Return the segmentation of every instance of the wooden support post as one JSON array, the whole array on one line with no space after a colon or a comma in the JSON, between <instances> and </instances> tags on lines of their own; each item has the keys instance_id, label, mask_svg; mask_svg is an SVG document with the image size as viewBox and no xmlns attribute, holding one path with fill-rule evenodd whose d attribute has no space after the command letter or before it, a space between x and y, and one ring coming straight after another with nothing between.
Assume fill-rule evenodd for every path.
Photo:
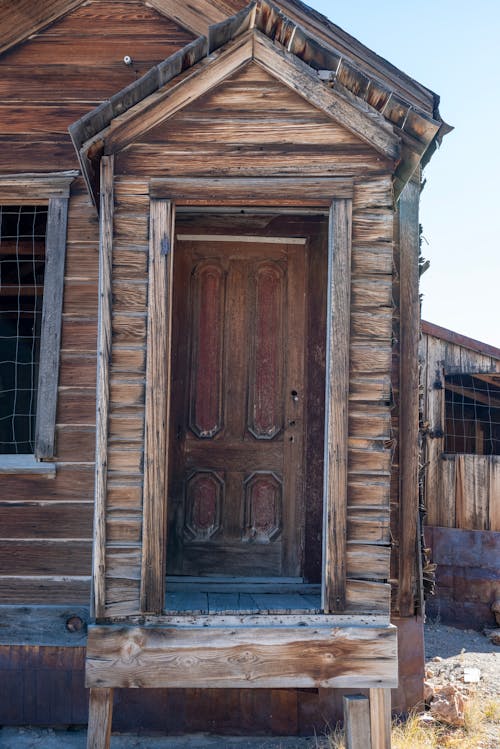
<instances>
[{"instance_id":1,"label":"wooden support post","mask_svg":"<svg viewBox=\"0 0 500 749\"><path fill-rule=\"evenodd\" d=\"M91 688L89 700L89 717L87 737L87 749L109 749L110 743L112 721L113 699L113 688Z\"/></svg>"},{"instance_id":2,"label":"wooden support post","mask_svg":"<svg viewBox=\"0 0 500 749\"><path fill-rule=\"evenodd\" d=\"M418 441L419 421L419 384L418 351L420 330L419 277L418 263L419 253L419 209L420 186L419 182L409 182L404 189L399 200L400 293L400 415L399 419L400 449L400 509L399 544L399 614L404 617L414 615L417 586L416 573L417 567L416 556L419 552L417 546L418 482L419 447Z\"/></svg>"},{"instance_id":3,"label":"wooden support post","mask_svg":"<svg viewBox=\"0 0 500 749\"><path fill-rule=\"evenodd\" d=\"M111 340L112 294L111 289L114 199L113 185L114 175L114 164L112 156L104 156L101 163L100 251L99 262L99 294L98 327L96 429L95 503L94 520L94 536L91 611L91 615L98 619L105 616L105 545L107 473L107 449L109 406L109 371L111 355Z\"/></svg>"},{"instance_id":4,"label":"wooden support post","mask_svg":"<svg viewBox=\"0 0 500 749\"><path fill-rule=\"evenodd\" d=\"M333 200L330 212L328 274L327 342L326 371L324 490L322 606L325 612L341 612L345 610L346 600L346 566L348 435L349 351L350 329L350 290L352 201L348 199Z\"/></svg>"},{"instance_id":5,"label":"wooden support post","mask_svg":"<svg viewBox=\"0 0 500 749\"><path fill-rule=\"evenodd\" d=\"M40 349L39 376L36 413L35 446L35 455L37 459L50 458L54 456L54 445L60 348L66 246L68 197L55 197L49 199L47 222L45 272Z\"/></svg>"},{"instance_id":6,"label":"wooden support post","mask_svg":"<svg viewBox=\"0 0 500 749\"><path fill-rule=\"evenodd\" d=\"M163 611L165 592L165 555L166 551L167 483L168 418L170 386L170 358L173 252L175 209L172 201L152 199L150 206L150 239L147 346L143 508L143 526L141 586L141 611L159 614Z\"/></svg>"},{"instance_id":7,"label":"wooden support post","mask_svg":"<svg viewBox=\"0 0 500 749\"><path fill-rule=\"evenodd\" d=\"M386 688L373 688L369 690L370 704L371 749L391 749L391 690Z\"/></svg>"},{"instance_id":8,"label":"wooden support post","mask_svg":"<svg viewBox=\"0 0 500 749\"><path fill-rule=\"evenodd\" d=\"M346 749L371 749L370 726L370 707L368 698L360 695L343 696L344 727L345 731L345 741Z\"/></svg>"}]
</instances>

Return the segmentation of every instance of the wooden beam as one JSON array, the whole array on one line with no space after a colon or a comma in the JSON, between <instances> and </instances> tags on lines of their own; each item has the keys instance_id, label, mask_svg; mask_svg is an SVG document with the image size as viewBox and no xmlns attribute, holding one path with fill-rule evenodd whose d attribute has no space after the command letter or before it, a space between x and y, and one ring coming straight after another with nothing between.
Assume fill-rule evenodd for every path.
<instances>
[{"instance_id":1,"label":"wooden beam","mask_svg":"<svg viewBox=\"0 0 500 749\"><path fill-rule=\"evenodd\" d=\"M371 748L372 749L391 749L391 693L390 689L382 688L373 688L369 689L370 707Z\"/></svg>"},{"instance_id":2,"label":"wooden beam","mask_svg":"<svg viewBox=\"0 0 500 749\"><path fill-rule=\"evenodd\" d=\"M280 49L261 32L254 31L254 59L272 75L322 111L372 146L388 159L398 160L400 153L400 142L391 125L386 122L383 117L363 102L345 97L321 83L317 74L313 69L294 55Z\"/></svg>"},{"instance_id":3,"label":"wooden beam","mask_svg":"<svg viewBox=\"0 0 500 749\"><path fill-rule=\"evenodd\" d=\"M319 624L312 626L216 626L189 625L189 619L184 626L172 627L146 626L129 627L117 625L93 626L89 628L86 669L86 685L91 687L210 688L236 688L337 687L354 688L382 686L389 688L397 685L397 641L395 627L335 627Z\"/></svg>"},{"instance_id":4,"label":"wooden beam","mask_svg":"<svg viewBox=\"0 0 500 749\"><path fill-rule=\"evenodd\" d=\"M398 216L400 265L400 410L399 423L400 445L399 451L400 477L399 575L399 616L413 616L417 589L416 571L417 567L417 518L419 498L418 479L419 449L418 439L419 423L419 383L418 354L420 326L419 277L418 269L419 247L419 211L420 183L412 181L406 185L399 200Z\"/></svg>"},{"instance_id":5,"label":"wooden beam","mask_svg":"<svg viewBox=\"0 0 500 749\"><path fill-rule=\"evenodd\" d=\"M330 213L328 261L327 355L326 368L325 439L323 521L323 551L322 606L325 612L340 612L346 609L346 541L347 527L348 441L350 298L352 200L333 200Z\"/></svg>"},{"instance_id":6,"label":"wooden beam","mask_svg":"<svg viewBox=\"0 0 500 749\"><path fill-rule=\"evenodd\" d=\"M112 293L111 289L114 199L113 187L114 171L113 157L103 157L101 164L101 194L100 227L98 337L97 364L96 440L95 497L94 524L94 534L91 609L92 615L99 619L105 615L105 570L107 467L108 461L107 448L109 409L109 373L111 354L111 341Z\"/></svg>"},{"instance_id":7,"label":"wooden beam","mask_svg":"<svg viewBox=\"0 0 500 749\"><path fill-rule=\"evenodd\" d=\"M35 455L37 459L50 458L54 455L55 426L59 369L60 348L66 245L68 202L68 197L49 198L46 238L45 267L41 332L35 437Z\"/></svg>"},{"instance_id":8,"label":"wooden beam","mask_svg":"<svg viewBox=\"0 0 500 749\"><path fill-rule=\"evenodd\" d=\"M110 745L113 704L113 689L107 688L91 688L89 699L89 719L87 737L87 749L109 749Z\"/></svg>"},{"instance_id":9,"label":"wooden beam","mask_svg":"<svg viewBox=\"0 0 500 749\"><path fill-rule=\"evenodd\" d=\"M273 204L278 206L293 205L330 206L332 198L353 198L353 179L333 178L258 178L216 178L178 178L152 179L150 186L150 195L154 198L166 198L175 199L177 205L213 205L219 203L223 205L260 205L268 207Z\"/></svg>"},{"instance_id":10,"label":"wooden beam","mask_svg":"<svg viewBox=\"0 0 500 749\"><path fill-rule=\"evenodd\" d=\"M1 623L0 638L0 645L6 645L48 647L85 647L87 636L87 626L89 619L89 606L75 605L15 605L1 604L0 609L0 619Z\"/></svg>"},{"instance_id":11,"label":"wooden beam","mask_svg":"<svg viewBox=\"0 0 500 749\"><path fill-rule=\"evenodd\" d=\"M345 731L345 743L346 749L371 749L370 722L370 708L369 699L362 695L343 696L344 727Z\"/></svg>"},{"instance_id":12,"label":"wooden beam","mask_svg":"<svg viewBox=\"0 0 500 749\"><path fill-rule=\"evenodd\" d=\"M149 278L146 383L144 466L141 592L141 608L143 612L161 613L164 607L167 496L166 485L169 417L171 316L172 295L173 249L175 210L173 202L162 200L152 200L150 210Z\"/></svg>"}]
</instances>

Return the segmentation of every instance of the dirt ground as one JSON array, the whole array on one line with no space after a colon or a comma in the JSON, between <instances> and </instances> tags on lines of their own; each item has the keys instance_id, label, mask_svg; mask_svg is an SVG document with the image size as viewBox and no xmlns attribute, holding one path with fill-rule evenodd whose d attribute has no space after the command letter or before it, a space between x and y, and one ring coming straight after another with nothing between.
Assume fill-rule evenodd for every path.
<instances>
[{"instance_id":1,"label":"dirt ground","mask_svg":"<svg viewBox=\"0 0 500 749\"><path fill-rule=\"evenodd\" d=\"M476 668L480 670L480 681L472 687L487 699L495 699L500 700L500 646L493 645L490 640L481 633L474 630L463 630L440 624L428 623L425 627L425 646L427 669L434 674L433 679L448 683L463 682L464 668Z\"/></svg>"},{"instance_id":2,"label":"dirt ground","mask_svg":"<svg viewBox=\"0 0 500 749\"><path fill-rule=\"evenodd\" d=\"M464 669L472 667L481 670L480 682L470 687L487 700L500 700L500 647L494 645L482 634L472 630L463 630L430 622L425 629L427 670L433 674L432 679L440 682L463 683ZM326 749L328 743L324 737L314 737L302 739L290 738L238 738L198 735L179 737L161 737L112 734L111 749ZM82 729L69 731L33 728L11 728L5 727L0 729L0 749L86 749L86 731ZM487 748L500 749L500 740L493 738Z\"/></svg>"}]
</instances>

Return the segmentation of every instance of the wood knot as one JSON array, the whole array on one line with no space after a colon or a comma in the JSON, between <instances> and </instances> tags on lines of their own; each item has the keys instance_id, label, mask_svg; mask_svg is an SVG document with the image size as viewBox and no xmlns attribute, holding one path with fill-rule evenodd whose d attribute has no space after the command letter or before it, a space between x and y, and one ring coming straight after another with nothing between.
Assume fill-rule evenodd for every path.
<instances>
[{"instance_id":1,"label":"wood knot","mask_svg":"<svg viewBox=\"0 0 500 749\"><path fill-rule=\"evenodd\" d=\"M84 621L78 616L72 616L67 619L66 624L66 628L69 632L74 633L83 631L86 629L86 625Z\"/></svg>"}]
</instances>

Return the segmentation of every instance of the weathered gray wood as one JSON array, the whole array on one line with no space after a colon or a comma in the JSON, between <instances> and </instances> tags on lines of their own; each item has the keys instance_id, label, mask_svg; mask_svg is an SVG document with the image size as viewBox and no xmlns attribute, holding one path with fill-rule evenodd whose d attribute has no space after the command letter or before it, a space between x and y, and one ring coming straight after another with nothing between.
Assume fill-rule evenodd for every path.
<instances>
[{"instance_id":1,"label":"weathered gray wood","mask_svg":"<svg viewBox=\"0 0 500 749\"><path fill-rule=\"evenodd\" d=\"M198 591L167 591L166 598L166 603L165 607L167 611L188 612L195 614L204 613L209 613L209 608L208 597L207 593Z\"/></svg>"},{"instance_id":2,"label":"weathered gray wood","mask_svg":"<svg viewBox=\"0 0 500 749\"><path fill-rule=\"evenodd\" d=\"M325 427L325 445L323 543L322 603L325 612L340 612L346 608L346 560L348 457L348 421L350 307L351 229L352 202L348 200L334 200L331 207L329 233L327 335Z\"/></svg>"},{"instance_id":3,"label":"weathered gray wood","mask_svg":"<svg viewBox=\"0 0 500 749\"><path fill-rule=\"evenodd\" d=\"M390 689L382 688L372 688L369 690L370 708L371 744L371 749L391 749L391 693Z\"/></svg>"},{"instance_id":4,"label":"weathered gray wood","mask_svg":"<svg viewBox=\"0 0 500 749\"><path fill-rule=\"evenodd\" d=\"M87 627L90 616L88 607L80 606L11 605L0 605L0 645L24 645L70 647L85 647L87 635Z\"/></svg>"},{"instance_id":5,"label":"weathered gray wood","mask_svg":"<svg viewBox=\"0 0 500 749\"><path fill-rule=\"evenodd\" d=\"M53 463L42 463L36 460L33 455L0 455L0 474L43 474L50 478L54 478L56 474L56 465Z\"/></svg>"},{"instance_id":6,"label":"weathered gray wood","mask_svg":"<svg viewBox=\"0 0 500 749\"><path fill-rule=\"evenodd\" d=\"M400 508L399 547L399 616L411 616L414 612L416 589L417 518L419 497L418 492L418 475L419 453L418 435L419 425L419 384L418 351L420 323L419 280L418 258L419 254L419 208L420 184L412 181L404 189L399 201L400 291L400 412L399 416Z\"/></svg>"},{"instance_id":7,"label":"weathered gray wood","mask_svg":"<svg viewBox=\"0 0 500 749\"><path fill-rule=\"evenodd\" d=\"M360 695L343 696L344 725L346 749L371 749L370 720L370 706L368 697Z\"/></svg>"},{"instance_id":8,"label":"weathered gray wood","mask_svg":"<svg viewBox=\"0 0 500 749\"><path fill-rule=\"evenodd\" d=\"M113 704L113 689L105 688L91 688L89 699L89 718L87 738L87 749L109 749L110 745Z\"/></svg>"},{"instance_id":9,"label":"weathered gray wood","mask_svg":"<svg viewBox=\"0 0 500 749\"><path fill-rule=\"evenodd\" d=\"M215 614L213 626L205 627L188 623L180 627L139 626L135 627L112 625L90 627L87 647L86 686L130 687L209 688L225 687L232 688L338 687L355 688L381 686L389 688L397 684L396 627L355 627L333 628L320 623L313 626L217 626ZM303 657L307 647L307 658Z\"/></svg>"},{"instance_id":10,"label":"weathered gray wood","mask_svg":"<svg viewBox=\"0 0 500 749\"><path fill-rule=\"evenodd\" d=\"M91 606L93 615L98 619L105 615L105 589L106 503L108 461L107 446L109 411L109 371L111 355L111 337L112 295L111 290L114 200L113 189L114 164L112 157L103 157L101 164L100 254L99 259L99 301L98 326L97 383L96 420L96 453L93 567L92 575L93 589Z\"/></svg>"},{"instance_id":11,"label":"weathered gray wood","mask_svg":"<svg viewBox=\"0 0 500 749\"><path fill-rule=\"evenodd\" d=\"M0 175L0 201L34 204L44 204L52 198L69 198L71 182L79 175L78 171L64 171L44 174L32 173L26 173L6 175Z\"/></svg>"},{"instance_id":12,"label":"weathered gray wood","mask_svg":"<svg viewBox=\"0 0 500 749\"><path fill-rule=\"evenodd\" d=\"M54 454L55 424L57 401L62 313L67 224L68 198L64 197L49 198L47 223L43 306L41 330L38 387L35 434L35 455L38 459L51 458Z\"/></svg>"},{"instance_id":13,"label":"weathered gray wood","mask_svg":"<svg viewBox=\"0 0 500 749\"><path fill-rule=\"evenodd\" d=\"M319 593L321 585L304 583L302 578L242 577L222 577L212 576L208 577L176 576L166 576L167 590L182 590L186 591L193 590L202 590L206 592L229 593L255 592L264 593L305 593Z\"/></svg>"},{"instance_id":14,"label":"weathered gray wood","mask_svg":"<svg viewBox=\"0 0 500 749\"><path fill-rule=\"evenodd\" d=\"M256 3L251 3L234 15L224 21L211 25L208 30L208 52L210 53L254 26L256 13Z\"/></svg>"},{"instance_id":15,"label":"weathered gray wood","mask_svg":"<svg viewBox=\"0 0 500 749\"><path fill-rule=\"evenodd\" d=\"M218 627L244 627L255 628L280 627L284 625L291 627L302 627L309 626L313 628L327 626L331 628L360 627L382 627L389 631L389 637L394 627L390 623L388 614L352 614L332 615L312 612L265 614L255 612L256 606L249 600L253 597L247 593L241 593L240 598L240 611L203 615L198 614L186 616L185 614L167 613L159 616L143 614L133 615L118 615L113 620L113 624L132 627L146 625L151 625L168 628L179 627L183 628L187 626L207 628Z\"/></svg>"},{"instance_id":16,"label":"weathered gray wood","mask_svg":"<svg viewBox=\"0 0 500 749\"><path fill-rule=\"evenodd\" d=\"M170 357L173 256L173 246L175 211L173 203L162 200L151 200L150 236L146 385L144 463L142 571L141 576L141 611L160 613L164 605L164 594L167 502L166 493L168 430L169 425Z\"/></svg>"}]
</instances>

